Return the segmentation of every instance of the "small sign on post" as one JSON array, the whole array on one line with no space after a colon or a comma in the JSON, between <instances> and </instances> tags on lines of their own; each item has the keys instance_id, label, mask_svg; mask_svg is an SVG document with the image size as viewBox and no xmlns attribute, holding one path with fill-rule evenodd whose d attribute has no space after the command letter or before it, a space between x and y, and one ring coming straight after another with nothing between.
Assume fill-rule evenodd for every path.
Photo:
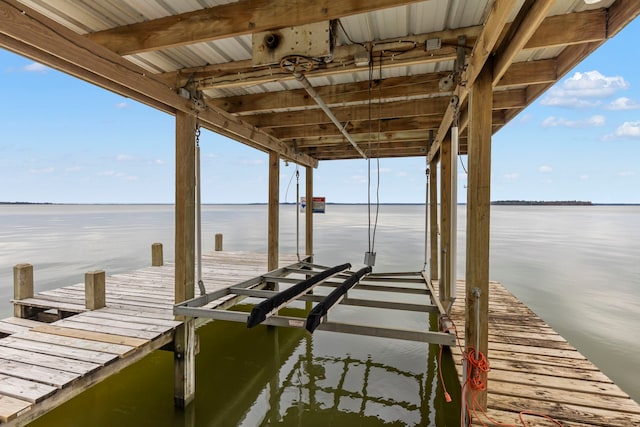
<instances>
[{"instance_id":1,"label":"small sign on post","mask_svg":"<svg viewBox=\"0 0 640 427\"><path fill-rule=\"evenodd\" d=\"M312 197L312 213L325 213L326 197ZM300 208L301 214L305 212L307 206L306 197L301 197L300 204Z\"/></svg>"}]
</instances>

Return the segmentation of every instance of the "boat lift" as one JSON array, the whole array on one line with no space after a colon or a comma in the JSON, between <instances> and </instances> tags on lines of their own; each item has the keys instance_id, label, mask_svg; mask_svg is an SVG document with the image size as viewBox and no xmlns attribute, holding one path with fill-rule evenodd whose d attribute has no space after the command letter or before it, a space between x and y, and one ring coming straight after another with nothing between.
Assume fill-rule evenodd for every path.
<instances>
[{"instance_id":1,"label":"boat lift","mask_svg":"<svg viewBox=\"0 0 640 427\"><path fill-rule=\"evenodd\" d=\"M175 305L173 314L197 318L232 321L244 323L250 328L260 324L265 325L305 329L310 333L319 330L406 340L451 346L455 344L455 335L443 332L430 331L428 318L425 319L425 328L420 330L403 329L329 320L329 313L338 304L386 310L445 314L443 307L434 295L430 282L423 272L411 273L371 273L371 267L367 266L355 272L351 271L351 265L347 263L333 267L326 267L303 260L226 288L204 294ZM306 317L280 315L279 311L295 301L305 301L314 306ZM255 305L250 313L230 309L248 297L262 299L260 303ZM390 293L426 299L426 303L393 302L389 298ZM327 296L312 292L315 287L334 288ZM350 290L358 290L366 299L347 296ZM268 289L278 289L282 285L282 291ZM377 316L379 320L385 316Z\"/></svg>"}]
</instances>

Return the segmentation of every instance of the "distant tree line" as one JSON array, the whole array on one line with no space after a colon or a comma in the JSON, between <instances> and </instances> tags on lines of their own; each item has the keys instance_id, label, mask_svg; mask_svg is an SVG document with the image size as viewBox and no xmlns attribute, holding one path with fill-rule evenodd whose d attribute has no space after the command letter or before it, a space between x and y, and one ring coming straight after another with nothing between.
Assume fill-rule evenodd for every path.
<instances>
[{"instance_id":1,"label":"distant tree line","mask_svg":"<svg viewBox=\"0 0 640 427\"><path fill-rule=\"evenodd\" d=\"M575 200L571 201L539 201L517 200L503 200L491 202L492 205L534 205L557 206L588 206L592 205L592 201L579 201Z\"/></svg>"}]
</instances>

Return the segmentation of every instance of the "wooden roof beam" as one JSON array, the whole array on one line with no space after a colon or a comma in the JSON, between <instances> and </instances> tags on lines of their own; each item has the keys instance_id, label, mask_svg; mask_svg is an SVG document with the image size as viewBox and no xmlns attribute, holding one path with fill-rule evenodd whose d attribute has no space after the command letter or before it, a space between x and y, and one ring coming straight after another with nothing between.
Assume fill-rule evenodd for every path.
<instances>
[{"instance_id":1,"label":"wooden roof beam","mask_svg":"<svg viewBox=\"0 0 640 427\"><path fill-rule=\"evenodd\" d=\"M616 0L616 2L609 8L608 13L609 18L607 27L608 31L608 38L615 36L619 32L628 24L633 20L640 15L640 3L636 0Z\"/></svg>"},{"instance_id":2,"label":"wooden roof beam","mask_svg":"<svg viewBox=\"0 0 640 427\"><path fill-rule=\"evenodd\" d=\"M543 83L553 83L558 80L557 63L556 59L550 59L546 60L532 61L513 63L494 87L506 88L511 87L519 87Z\"/></svg>"},{"instance_id":3,"label":"wooden roof beam","mask_svg":"<svg viewBox=\"0 0 640 427\"><path fill-rule=\"evenodd\" d=\"M450 73L434 73L405 77L395 77L382 80L373 80L370 93L368 81L337 85L315 86L316 91L329 106L362 103L368 102L370 96L375 103L378 99L392 98L421 97L432 96L436 97L450 95L439 91L439 80ZM289 109L305 107L317 108L316 103L308 96L307 92L301 89L295 89L220 98L214 98L206 101L210 104L215 105L231 113L238 114L252 114L288 108Z\"/></svg>"},{"instance_id":4,"label":"wooden roof beam","mask_svg":"<svg viewBox=\"0 0 640 427\"><path fill-rule=\"evenodd\" d=\"M252 62L248 60L181 69L180 71L157 74L160 78L177 87L183 86L190 77L200 82L202 89L217 89L241 86L245 84L261 84L279 80L292 80L292 76L276 67L253 67ZM549 17L544 20L525 45L523 49L535 49L569 45L606 40L607 27L606 10L595 10ZM428 55L419 51L402 55L396 55L394 59L414 63L440 62L455 59L455 49L448 45L457 43L457 36L465 34L468 43L473 44L481 30L481 25L458 29L411 36L406 38L422 45L427 38L441 38L445 47L436 51L430 51ZM352 60L354 53L363 48L358 45L336 46L334 53L334 63L322 69L313 70L307 74L311 79L314 75L323 77L350 72L361 71L362 69L354 66ZM394 41L395 39L377 41L381 44ZM385 67L393 64L384 64ZM505 35L506 29L501 35Z\"/></svg>"},{"instance_id":5,"label":"wooden roof beam","mask_svg":"<svg viewBox=\"0 0 640 427\"><path fill-rule=\"evenodd\" d=\"M593 10L546 17L526 43L523 49L537 49L588 43L595 41L604 41L607 37L607 11L604 9L597 9Z\"/></svg>"},{"instance_id":6,"label":"wooden roof beam","mask_svg":"<svg viewBox=\"0 0 640 427\"><path fill-rule=\"evenodd\" d=\"M414 116L439 115L444 111L449 102L449 97L441 97L406 101L390 102L379 104L373 104L371 109L366 105L362 105L332 108L333 113L342 123L381 118L385 119ZM330 122L324 113L318 109L313 110L244 116L243 120L260 128L267 128L316 125Z\"/></svg>"},{"instance_id":7,"label":"wooden roof beam","mask_svg":"<svg viewBox=\"0 0 640 427\"><path fill-rule=\"evenodd\" d=\"M381 81L375 80L371 95L368 88L368 81L339 85L321 86L316 88L317 92L329 106L356 103L366 103L370 95L377 105L377 99L413 97L428 97L432 99L436 97L450 97L451 93L439 91L438 82L448 73L435 73L417 76L389 78ZM285 90L274 92L269 92L207 100L208 104L217 106L230 113L242 114L270 113L274 110L299 108L306 107L313 109L318 107L304 90ZM557 78L557 66L555 60L546 60L523 62L513 64L498 83L497 87L523 86L545 82L554 82Z\"/></svg>"},{"instance_id":8,"label":"wooden roof beam","mask_svg":"<svg viewBox=\"0 0 640 427\"><path fill-rule=\"evenodd\" d=\"M254 84L262 84L277 80L293 79L292 75L278 66L254 66L251 60L244 60L182 69L177 71L157 74L158 77L175 86L182 87L190 78L197 82L201 90L208 90L241 86L249 83ZM454 46L457 42L458 36L462 35L466 36L469 43L473 43L481 30L481 26L468 27L408 36L401 38L405 41L413 41L417 47L404 53L394 53L392 57L383 55L382 68L395 66L447 61L455 59L456 51ZM354 55L365 50L360 44L338 45L333 50L333 62L305 73L309 79L320 76L324 77L344 73L351 73L359 71L367 71L366 67L357 67L354 63ZM383 53L386 45L397 43L397 38L382 40L374 40L373 50L375 64L379 66L379 53ZM442 48L425 52L425 39L439 38L442 42Z\"/></svg>"},{"instance_id":9,"label":"wooden roof beam","mask_svg":"<svg viewBox=\"0 0 640 427\"><path fill-rule=\"evenodd\" d=\"M437 116L417 116L413 117L405 117L389 119L377 120L371 123L371 129L368 121L350 122L347 124L346 129L350 134L364 134L370 131L373 135L379 131L384 132L391 132L421 129L434 129L438 126L440 121ZM303 127L303 126L280 128L276 128L272 130L271 134L280 139L287 140L309 137L330 136L337 136L341 134L333 125L333 129L327 123L320 126Z\"/></svg>"},{"instance_id":10,"label":"wooden roof beam","mask_svg":"<svg viewBox=\"0 0 640 427\"><path fill-rule=\"evenodd\" d=\"M369 0L365 2L358 0L320 0L312 2L292 2L288 0L243 0L236 2L200 10L119 27L86 35L90 39L121 55L157 50L232 37L285 27L298 26L391 7L402 6L417 0Z\"/></svg>"},{"instance_id":11,"label":"wooden roof beam","mask_svg":"<svg viewBox=\"0 0 640 427\"><path fill-rule=\"evenodd\" d=\"M492 86L496 86L498 82L504 75L511 65L517 54L522 50L544 20L548 12L555 3L555 0L536 0L531 2L531 7L526 13L518 27L513 29L513 37L509 40L505 40L505 44L498 51L494 59Z\"/></svg>"},{"instance_id":12,"label":"wooden roof beam","mask_svg":"<svg viewBox=\"0 0 640 427\"><path fill-rule=\"evenodd\" d=\"M472 86L487 60L491 54L498 40L500 33L516 4L515 0L495 0L484 24L482 32L478 38L471 53L463 79L466 83L464 86L458 85L455 91L460 103L464 101L468 95L468 88ZM449 130L454 118L454 111L450 104L447 109L436 135L434 142L429 152L429 158L432 158L439 150L441 144Z\"/></svg>"},{"instance_id":13,"label":"wooden roof beam","mask_svg":"<svg viewBox=\"0 0 640 427\"><path fill-rule=\"evenodd\" d=\"M193 103L177 94L172 88L148 75L144 69L138 67L109 50L96 44L67 28L14 0L5 0L0 5L0 33L7 39L13 39L21 42L26 46L33 46L35 50L19 52L45 64L49 64L64 72L74 75L79 75L81 69L87 70L84 76L90 83L118 92L118 88L126 88L132 98L141 102L152 100L156 107L166 111L178 110L193 113ZM264 151L274 151L287 158L307 166L317 166L317 161L311 157L298 155L292 147L266 133L215 107L210 107L200 113L200 122L203 127ZM110 81L114 85L105 85Z\"/></svg>"},{"instance_id":14,"label":"wooden roof beam","mask_svg":"<svg viewBox=\"0 0 640 427\"><path fill-rule=\"evenodd\" d=\"M583 59L593 52L609 38L613 37L630 22L640 16L640 2L633 0L618 0L607 10L596 10L600 15L604 15L605 38L595 40L590 42L568 46L557 58L557 68L558 80L571 70ZM532 85L527 88L527 103L530 103L540 96L549 88L550 84L543 84L539 85ZM507 113L507 121L511 120L519 111L512 111ZM582 27L581 31L590 31L586 28Z\"/></svg>"},{"instance_id":15,"label":"wooden roof beam","mask_svg":"<svg viewBox=\"0 0 640 427\"><path fill-rule=\"evenodd\" d=\"M198 88L205 91L220 89L230 89L239 87L250 86L283 81L292 81L296 79L290 72L283 70L278 66L254 67L238 69L233 73L226 73L222 75L208 76L196 80ZM374 57L372 61L375 70L383 69L384 70L453 60L455 58L454 49L450 47L443 47L447 52L439 55L417 49L403 53L399 53L392 56ZM334 60L330 63L320 65L304 74L310 79L362 72L367 72L367 67L356 66L352 56L343 62ZM175 86L180 86L180 82L186 79L173 79Z\"/></svg>"},{"instance_id":16,"label":"wooden roof beam","mask_svg":"<svg viewBox=\"0 0 640 427\"><path fill-rule=\"evenodd\" d=\"M324 114L317 110L256 115L245 117L245 120L263 129L272 128L271 133L275 136L280 136L284 138L298 138L310 135L320 136L339 135ZM413 117L423 121L435 120L440 121L442 114L448 106L449 98L443 98L393 102L382 104L380 109L374 104L371 111L371 120L390 120L402 118L407 120ZM525 108L527 97L525 89L516 89L514 90L496 91L494 95L493 110ZM368 106L360 106L358 107L341 107L333 110L339 119L351 126L349 129L368 127L369 111ZM377 127L377 121L373 126L375 131ZM297 126L301 130L294 130Z\"/></svg>"}]
</instances>

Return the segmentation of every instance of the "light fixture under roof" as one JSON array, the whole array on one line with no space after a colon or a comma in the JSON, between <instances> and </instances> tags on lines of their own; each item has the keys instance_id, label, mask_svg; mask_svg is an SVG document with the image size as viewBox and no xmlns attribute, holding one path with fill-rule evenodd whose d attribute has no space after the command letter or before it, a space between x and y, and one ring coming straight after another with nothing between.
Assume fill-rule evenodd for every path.
<instances>
[{"instance_id":1,"label":"light fixture under roof","mask_svg":"<svg viewBox=\"0 0 640 427\"><path fill-rule=\"evenodd\" d=\"M583 0L585 4L592 5L592 4L596 4L602 1L600 0Z\"/></svg>"}]
</instances>

